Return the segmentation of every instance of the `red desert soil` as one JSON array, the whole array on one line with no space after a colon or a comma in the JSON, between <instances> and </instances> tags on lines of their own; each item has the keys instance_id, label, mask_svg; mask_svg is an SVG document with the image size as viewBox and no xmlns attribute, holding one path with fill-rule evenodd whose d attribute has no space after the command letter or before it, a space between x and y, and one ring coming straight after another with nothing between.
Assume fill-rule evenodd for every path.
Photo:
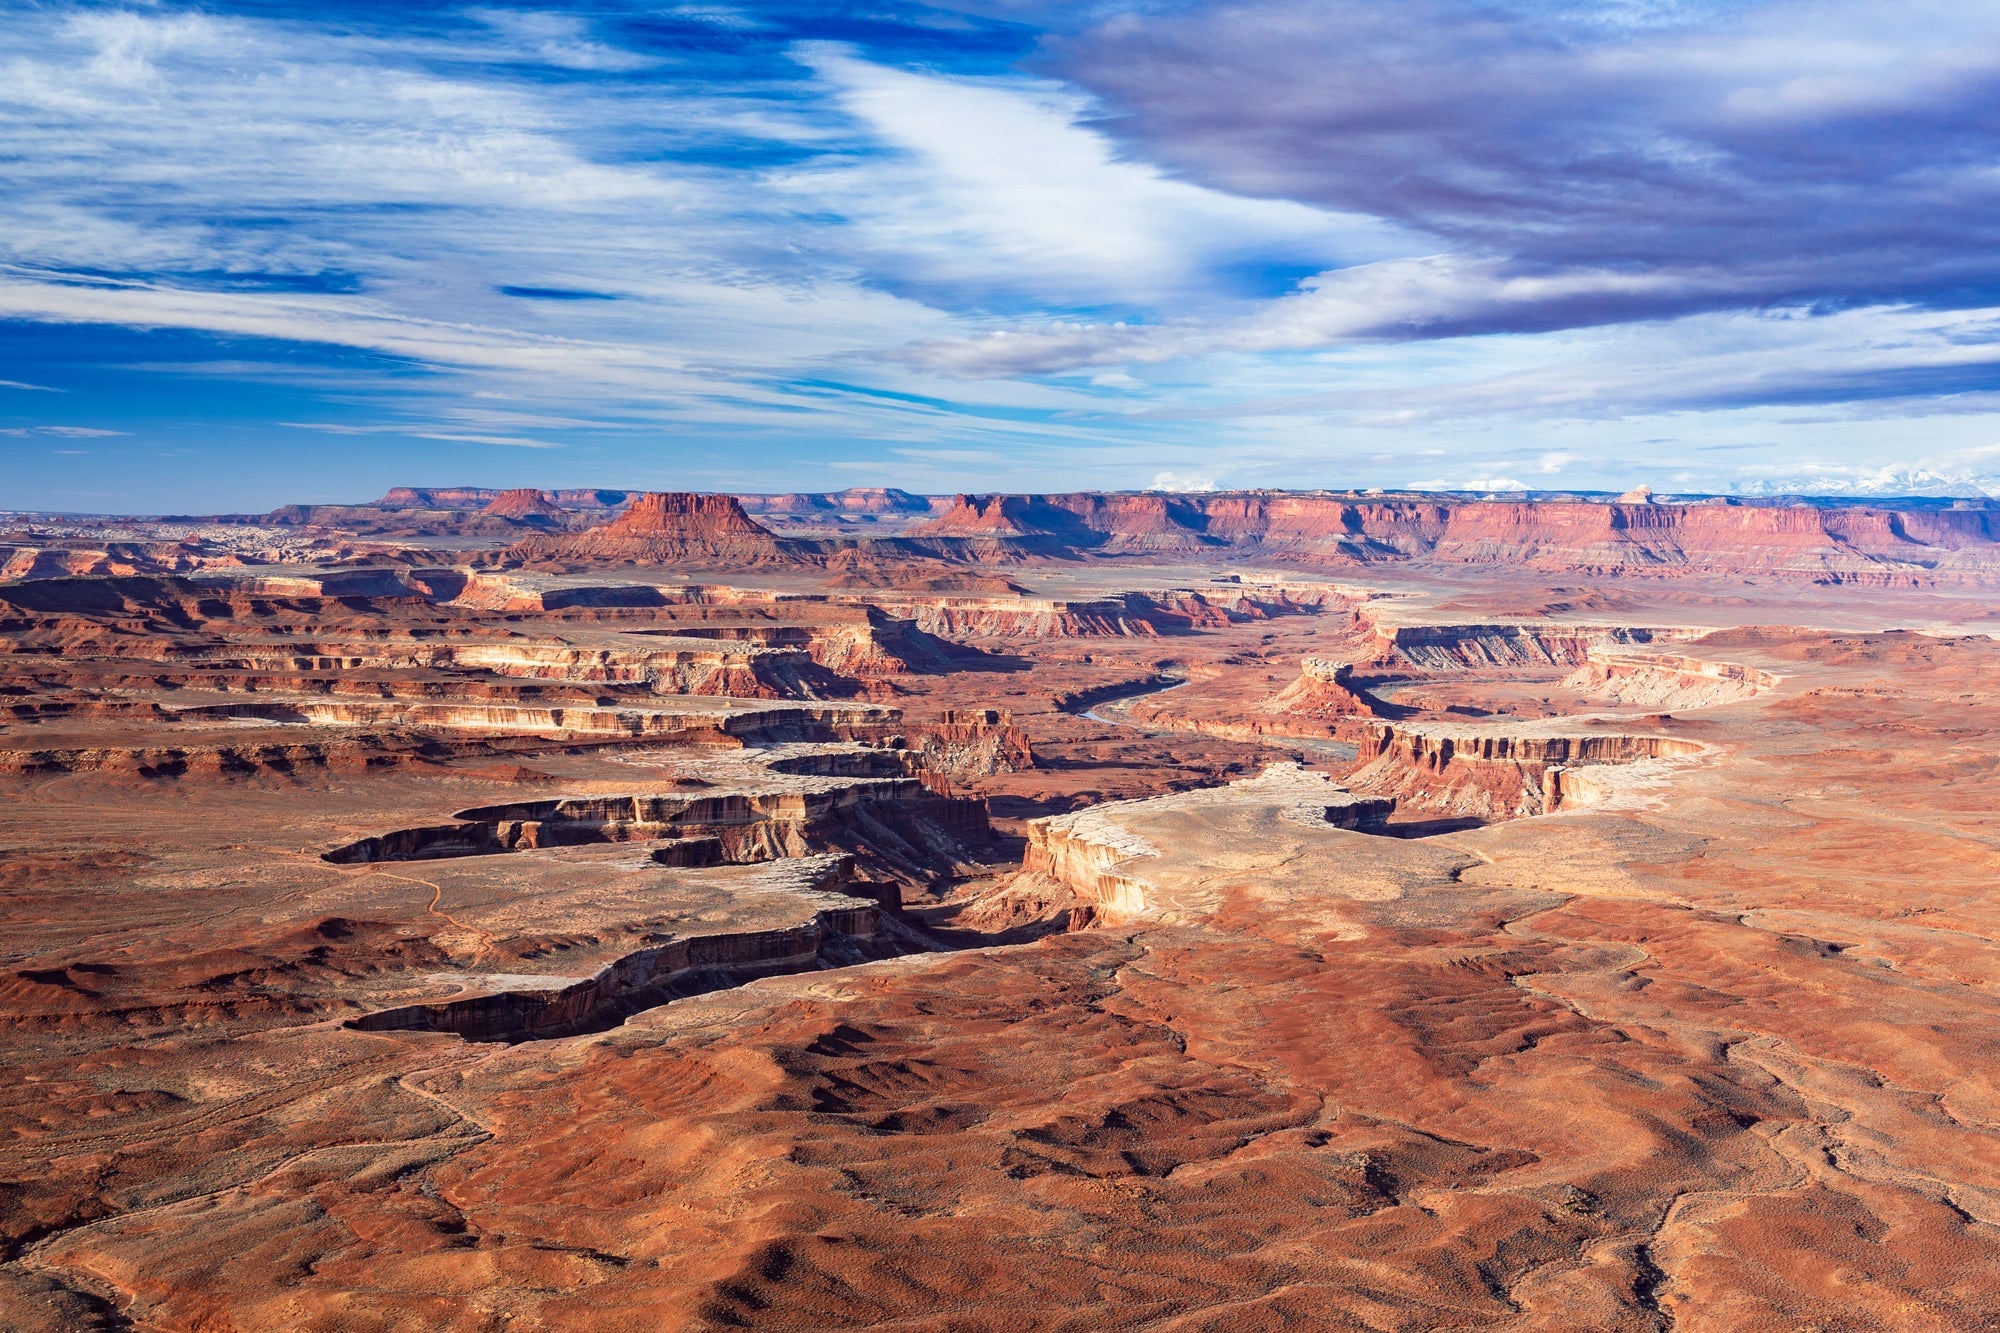
<instances>
[{"instance_id":1,"label":"red desert soil","mask_svg":"<svg viewBox=\"0 0 2000 1333\"><path fill-rule=\"evenodd\" d=\"M461 489L394 492L361 520L465 538L332 565L308 552L359 539L327 514L298 547L274 523L152 535L242 546L243 565L78 578L57 558L0 587L0 1004L11 1076L0 1087L0 1326L11 1329L1902 1330L2000 1329L2000 697L1990 589L1994 514L1657 505L1525 506L1299 496L993 497L774 496L763 510L821 535L775 535L734 498ZM908 523L901 536L839 536L846 523Z\"/></svg>"}]
</instances>

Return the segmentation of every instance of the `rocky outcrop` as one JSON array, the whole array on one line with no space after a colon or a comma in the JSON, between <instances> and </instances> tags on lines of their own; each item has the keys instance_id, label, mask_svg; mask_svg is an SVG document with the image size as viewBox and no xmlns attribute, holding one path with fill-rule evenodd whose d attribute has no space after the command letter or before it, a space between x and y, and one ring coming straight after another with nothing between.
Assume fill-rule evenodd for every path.
<instances>
[{"instance_id":1,"label":"rocky outcrop","mask_svg":"<svg viewBox=\"0 0 2000 1333\"><path fill-rule=\"evenodd\" d=\"M892 594L879 599L929 633L952 639L995 637L1032 638L1155 637L1285 616L1316 613L1343 596L1326 586L1306 585L1291 589L1272 587L1224 591L1179 590L1136 592L1085 600L1014 597L952 597L902 598Z\"/></svg>"},{"instance_id":2,"label":"rocky outcrop","mask_svg":"<svg viewBox=\"0 0 2000 1333\"><path fill-rule=\"evenodd\" d=\"M1327 721L1372 715L1374 710L1353 681L1353 664L1312 657L1302 658L1299 678L1261 706L1261 711L1286 714Z\"/></svg>"},{"instance_id":3,"label":"rocky outcrop","mask_svg":"<svg viewBox=\"0 0 2000 1333\"><path fill-rule=\"evenodd\" d=\"M269 721L276 726L313 722L357 728L351 736L313 740L197 739L150 745L53 745L0 749L0 773L52 775L83 773L126 774L150 780L196 776L226 777L319 768L381 768L471 756L505 756L630 744L705 745L727 750L772 743L849 741L880 742L897 731L897 711L853 706L779 706L683 715L642 710L494 709L464 705L362 705L356 712L338 704L322 714L311 699L173 710L176 717Z\"/></svg>"},{"instance_id":4,"label":"rocky outcrop","mask_svg":"<svg viewBox=\"0 0 2000 1333\"><path fill-rule=\"evenodd\" d=\"M1492 728L1445 730L1372 721L1364 725L1356 769L1347 780L1355 788L1395 798L1406 807L1492 820L1544 814L1601 800L1613 789L1605 781L1569 777L1579 768L1654 760L1685 760L1705 754L1710 748L1698 742L1663 736L1599 733L1561 734Z\"/></svg>"},{"instance_id":5,"label":"rocky outcrop","mask_svg":"<svg viewBox=\"0 0 2000 1333\"><path fill-rule=\"evenodd\" d=\"M776 647L745 643L737 646L662 648L655 651L585 648L567 645L463 645L442 649L436 660L501 676L643 685L654 694L710 695L743 698L817 698L853 693L853 686L817 662L810 646Z\"/></svg>"},{"instance_id":6,"label":"rocky outcrop","mask_svg":"<svg viewBox=\"0 0 2000 1333\"><path fill-rule=\"evenodd\" d=\"M739 501L732 496L685 492L655 492L641 495L617 518L598 531L606 538L657 538L679 540L723 540L745 537L770 537L769 531L749 518Z\"/></svg>"},{"instance_id":7,"label":"rocky outcrop","mask_svg":"<svg viewBox=\"0 0 2000 1333\"><path fill-rule=\"evenodd\" d=\"M1049 881L1068 890L1089 909L1088 920L1099 921L1140 916L1150 908L1145 878L1126 869L1127 862L1159 855L1155 845L1119 825L1108 808L1097 807L1067 815L1030 822L1022 877Z\"/></svg>"},{"instance_id":8,"label":"rocky outcrop","mask_svg":"<svg viewBox=\"0 0 2000 1333\"><path fill-rule=\"evenodd\" d=\"M1011 712L999 709L944 710L934 719L913 729L909 742L924 768L961 782L980 777L1035 768L1035 759L1027 734L1015 725Z\"/></svg>"},{"instance_id":9,"label":"rocky outcrop","mask_svg":"<svg viewBox=\"0 0 2000 1333\"><path fill-rule=\"evenodd\" d=\"M231 718L325 725L430 728L461 730L668 738L723 738L725 716L619 708L559 707L541 708L466 703L340 702L309 699L294 701L248 702L175 709L177 719Z\"/></svg>"},{"instance_id":10,"label":"rocky outcrop","mask_svg":"<svg viewBox=\"0 0 2000 1333\"><path fill-rule=\"evenodd\" d=\"M567 516L561 508L551 502L543 492L535 489L516 489L503 492L483 509L486 514L547 526L559 526Z\"/></svg>"},{"instance_id":11,"label":"rocky outcrop","mask_svg":"<svg viewBox=\"0 0 2000 1333\"><path fill-rule=\"evenodd\" d=\"M1563 685L1605 702L1658 709L1688 709L1712 706L1750 698L1777 685L1779 678L1765 671L1735 663L1710 661L1678 655L1622 654L1593 649L1586 663L1562 681Z\"/></svg>"},{"instance_id":12,"label":"rocky outcrop","mask_svg":"<svg viewBox=\"0 0 2000 1333\"><path fill-rule=\"evenodd\" d=\"M1388 818L1397 803L1389 797L1356 794L1294 764L1273 764L1258 776L1232 784L1140 800L1110 803L1031 822L1019 891L1048 885L1065 887L1082 902L1075 924L1107 924L1153 913L1160 908L1142 863L1162 854L1158 847L1127 825L1137 818L1151 819L1185 810L1237 803L1279 807L1295 823L1352 830L1373 829Z\"/></svg>"},{"instance_id":13,"label":"rocky outcrop","mask_svg":"<svg viewBox=\"0 0 2000 1333\"><path fill-rule=\"evenodd\" d=\"M557 1037L607 1023L681 996L742 984L756 978L811 970L899 952L897 948L873 948L881 914L872 888L855 885L852 858L825 855L774 870L786 890L823 904L807 923L789 927L685 936L628 953L583 978L550 977L541 985L518 985L460 999L396 1007L349 1020L347 1027L366 1032L408 1031L452 1033L473 1042L509 1042Z\"/></svg>"},{"instance_id":14,"label":"rocky outcrop","mask_svg":"<svg viewBox=\"0 0 2000 1333\"><path fill-rule=\"evenodd\" d=\"M530 538L508 549L508 558L528 565L595 564L727 566L745 568L795 562L795 554L783 547L770 531L753 521L733 496L694 493L668 492L642 494L617 518L603 526L575 536Z\"/></svg>"},{"instance_id":15,"label":"rocky outcrop","mask_svg":"<svg viewBox=\"0 0 2000 1333\"><path fill-rule=\"evenodd\" d=\"M1616 645L1648 644L1697 637L1701 631L1545 622L1533 624L1461 624L1384 626L1379 629L1371 662L1384 665L1405 665L1436 671L1496 668L1579 666L1587 662L1593 652Z\"/></svg>"},{"instance_id":16,"label":"rocky outcrop","mask_svg":"<svg viewBox=\"0 0 2000 1333\"><path fill-rule=\"evenodd\" d=\"M964 846L985 842L991 835L984 798L941 795L923 776L856 776L765 790L566 797L462 810L447 824L414 826L368 837L330 849L321 858L333 864L362 864L489 856L544 848L631 842L660 843L667 854L659 864L685 864L688 857L709 855L689 843L712 842L715 863L745 864L800 857L830 850L845 851L896 874L918 879L958 868Z\"/></svg>"},{"instance_id":17,"label":"rocky outcrop","mask_svg":"<svg viewBox=\"0 0 2000 1333\"><path fill-rule=\"evenodd\" d=\"M335 673L347 693L390 693L386 682L371 682L352 673L421 669L475 672L497 679L625 686L655 695L692 695L755 699L819 699L854 696L858 684L818 661L820 648L829 660L853 663L853 644L837 639L832 645L817 644L810 638L796 646L770 646L753 642L713 645L696 638L654 649L585 647L557 642L422 643L344 644L326 641L288 645L231 645L220 650L152 659L174 661L188 680L198 679L211 688L232 689L228 673L302 673L300 679L244 674L233 688L259 690L306 689L305 673ZM892 674L897 663L878 660L871 674ZM469 685L455 693L463 697L475 692ZM482 684L485 694L498 693Z\"/></svg>"}]
</instances>

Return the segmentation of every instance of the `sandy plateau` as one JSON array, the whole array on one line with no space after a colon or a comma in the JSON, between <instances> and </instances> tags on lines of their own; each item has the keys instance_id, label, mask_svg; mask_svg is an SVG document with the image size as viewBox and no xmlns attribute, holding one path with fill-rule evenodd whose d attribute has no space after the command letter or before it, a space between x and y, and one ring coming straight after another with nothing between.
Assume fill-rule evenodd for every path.
<instances>
[{"instance_id":1,"label":"sandy plateau","mask_svg":"<svg viewBox=\"0 0 2000 1333\"><path fill-rule=\"evenodd\" d=\"M401 488L373 504L167 520L16 520L0 551L0 1022L0 1327L24 1330L1536 1330L2000 1330L2000 507L1471 503L1423 496L708 496Z\"/></svg>"}]
</instances>

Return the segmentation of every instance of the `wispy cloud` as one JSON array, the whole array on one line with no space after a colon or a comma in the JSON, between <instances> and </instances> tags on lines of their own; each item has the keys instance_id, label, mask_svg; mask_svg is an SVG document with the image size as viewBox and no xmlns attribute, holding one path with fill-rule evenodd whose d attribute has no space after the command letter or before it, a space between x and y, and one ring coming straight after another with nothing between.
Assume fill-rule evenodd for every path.
<instances>
[{"instance_id":1,"label":"wispy cloud","mask_svg":"<svg viewBox=\"0 0 2000 1333\"><path fill-rule=\"evenodd\" d=\"M493 435L409 424L384 424L364 425L337 423L280 422L285 427L338 435L363 436L386 435L445 442L539 449L556 449L565 447L558 443L517 436Z\"/></svg>"},{"instance_id":2,"label":"wispy cloud","mask_svg":"<svg viewBox=\"0 0 2000 1333\"><path fill-rule=\"evenodd\" d=\"M410 432L416 438L427 439L453 443L466 443L505 447L515 447L537 449L554 449L564 447L558 444L528 438L433 431Z\"/></svg>"},{"instance_id":3,"label":"wispy cloud","mask_svg":"<svg viewBox=\"0 0 2000 1333\"><path fill-rule=\"evenodd\" d=\"M1999 178L1985 125L2000 99L2000 14L1927 0L1889 10L1849 0L1578 4L1428 0L1393 9L1353 0L876 5L847 18L804 3L472 10L323 17L270 5L246 15L57 2L11 14L0 69L0 320L210 339L177 362L142 351L85 368L118 401L100 420L129 428L168 380L239 383L262 416L204 436L218 461L298 422L323 435L401 441L381 467L470 445L564 450L565 465L747 486L779 464L950 489L1013 485L1404 484L1413 476L1509 490L1521 480L1614 488L1685 472L1715 485L1960 484L1985 465L1946 456L2000 435ZM23 360L0 390L63 391L61 366Z\"/></svg>"},{"instance_id":4,"label":"wispy cloud","mask_svg":"<svg viewBox=\"0 0 2000 1333\"><path fill-rule=\"evenodd\" d=\"M1250 314L1223 321L1183 320L1164 324L1064 323L992 331L978 338L918 344L906 353L916 364L950 373L977 376L1034 375L1102 365L1127 365L1225 354L1299 351L1365 340L1439 337L1493 329L1491 325L1562 326L1564 311L1580 303L1651 302L1674 290L1692 290L1683 279L1594 271L1534 276L1508 273L1498 261L1429 256L1360 265L1307 278L1297 293L1268 303Z\"/></svg>"},{"instance_id":5,"label":"wispy cloud","mask_svg":"<svg viewBox=\"0 0 2000 1333\"><path fill-rule=\"evenodd\" d=\"M1018 78L957 79L888 68L822 42L795 49L830 87L837 103L890 152L860 161L827 162L782 176L780 184L840 209L846 246L897 286L979 301L998 295L1066 305L1113 303L1144 306L1221 299L1231 294L1227 266L1277 261L1323 266L1407 251L1410 241L1373 218L1336 214L1288 201L1245 198L1175 180L1148 163L1120 158L1112 142L1086 123L1094 108L1071 89Z\"/></svg>"}]
</instances>

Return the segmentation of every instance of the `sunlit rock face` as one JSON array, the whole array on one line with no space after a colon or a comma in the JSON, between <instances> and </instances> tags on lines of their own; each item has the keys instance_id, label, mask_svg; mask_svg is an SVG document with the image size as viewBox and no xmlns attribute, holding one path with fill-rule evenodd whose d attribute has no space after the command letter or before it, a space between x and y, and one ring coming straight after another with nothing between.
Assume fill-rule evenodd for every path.
<instances>
[{"instance_id":1,"label":"sunlit rock face","mask_svg":"<svg viewBox=\"0 0 2000 1333\"><path fill-rule=\"evenodd\" d=\"M250 523L37 541L0 586L0 999L13 1077L0 1088L0 1324L27 1328L1544 1329L1980 1328L2000 1315L1993 1027L1992 811L2000 800L2000 616L1982 582L1986 515L1629 503L1562 506L1275 495L974 497L920 505L899 495L732 497L461 489Z\"/></svg>"},{"instance_id":2,"label":"sunlit rock face","mask_svg":"<svg viewBox=\"0 0 2000 1333\"><path fill-rule=\"evenodd\" d=\"M1415 501L1365 501L1340 497L1275 493L1196 495L960 495L938 518L911 530L911 537L965 541L993 556L1085 552L1170 555L1195 559L1220 548L1324 567L1410 563L1456 566L1503 564L1551 573L1644 574L1676 569L1879 586L1909 586L1938 579L1993 578L2000 568L2000 507L1959 509L1666 504L1647 499L1615 503Z\"/></svg>"}]
</instances>

